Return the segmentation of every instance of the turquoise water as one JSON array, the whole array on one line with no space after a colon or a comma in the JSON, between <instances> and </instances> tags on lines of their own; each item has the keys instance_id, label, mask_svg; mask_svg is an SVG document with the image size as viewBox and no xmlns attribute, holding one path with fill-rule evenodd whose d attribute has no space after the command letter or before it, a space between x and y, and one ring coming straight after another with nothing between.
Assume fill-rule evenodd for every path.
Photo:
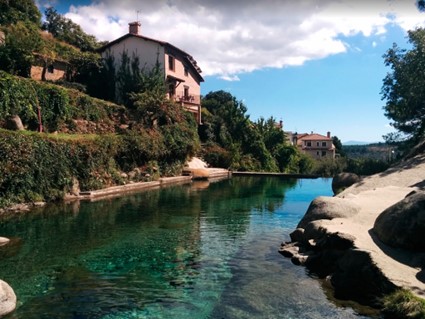
<instances>
[{"instance_id":1,"label":"turquoise water","mask_svg":"<svg viewBox=\"0 0 425 319\"><path fill-rule=\"evenodd\" d=\"M30 214L7 218L0 222L0 236L12 237L12 245L0 248L0 278L6 281L14 288L19 300L18 309L6 318L22 319L41 318L99 318L106 319L149 318L231 319L246 318L369 318L356 314L353 309L339 306L328 300L319 281L308 275L305 268L295 266L277 252L281 242L289 239L289 235L305 212L311 200L320 195L331 195L330 180L288 180L277 178L235 177L232 179L214 183L198 182L188 185L148 191L139 194L89 203L85 202L52 206Z\"/></svg>"}]
</instances>

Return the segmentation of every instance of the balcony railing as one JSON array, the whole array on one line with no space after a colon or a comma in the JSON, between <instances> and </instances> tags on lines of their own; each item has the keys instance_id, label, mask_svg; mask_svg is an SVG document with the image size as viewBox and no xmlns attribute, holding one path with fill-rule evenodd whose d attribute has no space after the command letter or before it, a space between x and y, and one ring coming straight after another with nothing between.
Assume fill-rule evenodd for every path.
<instances>
[{"instance_id":1,"label":"balcony railing","mask_svg":"<svg viewBox=\"0 0 425 319\"><path fill-rule=\"evenodd\" d=\"M185 95L184 92L177 92L175 98L175 100L184 104L187 104L200 105L200 96L191 94Z\"/></svg>"}]
</instances>

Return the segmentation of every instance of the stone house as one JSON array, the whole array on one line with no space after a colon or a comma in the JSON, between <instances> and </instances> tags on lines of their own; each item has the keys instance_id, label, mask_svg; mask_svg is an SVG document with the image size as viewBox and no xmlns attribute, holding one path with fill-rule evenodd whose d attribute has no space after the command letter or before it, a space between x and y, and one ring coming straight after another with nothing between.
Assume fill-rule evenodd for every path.
<instances>
[{"instance_id":1,"label":"stone house","mask_svg":"<svg viewBox=\"0 0 425 319\"><path fill-rule=\"evenodd\" d=\"M311 132L311 134L305 133L301 134L297 133L291 134L292 144L297 146L303 153L307 154L316 159L329 158L335 159L336 150L331 137L331 133L328 131L326 136Z\"/></svg>"},{"instance_id":2,"label":"stone house","mask_svg":"<svg viewBox=\"0 0 425 319\"><path fill-rule=\"evenodd\" d=\"M67 78L66 77L68 66L68 62L63 61L58 59L51 59L47 58L40 54L34 52L35 61L31 67L31 72L30 74L32 79L42 81L56 81Z\"/></svg>"},{"instance_id":3,"label":"stone house","mask_svg":"<svg viewBox=\"0 0 425 319\"><path fill-rule=\"evenodd\" d=\"M158 63L163 71L167 89L167 97L179 103L194 115L199 125L201 122L201 110L200 83L204 81L201 75L201 70L192 56L180 49L169 43L144 36L140 34L141 24L138 22L129 23L129 33L109 43L99 50L103 58L113 57L116 64L119 65L123 53L126 52L129 57L136 56L139 60L140 66L150 70Z\"/></svg>"}]
</instances>

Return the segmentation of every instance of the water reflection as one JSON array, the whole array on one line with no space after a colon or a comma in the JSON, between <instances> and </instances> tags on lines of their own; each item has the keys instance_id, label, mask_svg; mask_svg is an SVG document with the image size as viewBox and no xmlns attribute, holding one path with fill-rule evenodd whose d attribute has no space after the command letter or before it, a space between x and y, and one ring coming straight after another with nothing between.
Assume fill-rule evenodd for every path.
<instances>
[{"instance_id":1,"label":"water reflection","mask_svg":"<svg viewBox=\"0 0 425 319\"><path fill-rule=\"evenodd\" d=\"M0 248L0 277L10 283L17 293L19 301L19 309L7 318L251 318L261 317L252 308L267 318L278 311L265 300L286 300L284 307L290 307L296 298L279 296L280 287L286 284L296 286L294 282L285 282L289 277L293 281L301 277L307 286L316 285L316 290L302 286L291 295L321 292L317 282L308 277L301 267L294 268L276 252L284 233L289 232L301 217L311 199L328 191L330 185L325 181L306 183L314 186L308 196L300 190L307 188L297 181L274 178L238 178L206 185L204 182L152 191L90 203L86 202L56 205L25 215L13 216L0 221L0 235L12 238L14 244ZM310 304L311 311L319 315L329 306L323 293ZM286 318L298 308L293 306L286 314L271 316L275 318ZM276 274L265 280L266 269L272 269ZM350 318L350 312L339 318ZM335 314L341 310L332 308ZM288 275L288 266L293 275ZM297 199L306 197L297 203Z\"/></svg>"}]
</instances>

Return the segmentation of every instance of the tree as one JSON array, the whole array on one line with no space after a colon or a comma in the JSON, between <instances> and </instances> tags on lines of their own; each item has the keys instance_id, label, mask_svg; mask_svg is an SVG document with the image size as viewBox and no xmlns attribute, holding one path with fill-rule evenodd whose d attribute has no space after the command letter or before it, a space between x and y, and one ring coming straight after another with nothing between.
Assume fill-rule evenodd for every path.
<instances>
[{"instance_id":1,"label":"tree","mask_svg":"<svg viewBox=\"0 0 425 319\"><path fill-rule=\"evenodd\" d=\"M419 10L419 11L424 12L425 10L425 0L417 0L416 3Z\"/></svg>"},{"instance_id":2,"label":"tree","mask_svg":"<svg viewBox=\"0 0 425 319\"><path fill-rule=\"evenodd\" d=\"M34 24L22 22L18 22L9 26L5 29L6 33L6 38L5 45L0 46L0 69L12 74L27 77L31 76L30 75L31 66L34 60L34 51L38 51L42 49L42 41L38 29Z\"/></svg>"},{"instance_id":3,"label":"tree","mask_svg":"<svg viewBox=\"0 0 425 319\"><path fill-rule=\"evenodd\" d=\"M282 144L285 144L285 134L282 129L282 128L278 126L275 118L271 117L266 120L262 117L255 123L258 129L263 138L266 148L273 153L274 150Z\"/></svg>"},{"instance_id":4,"label":"tree","mask_svg":"<svg viewBox=\"0 0 425 319\"><path fill-rule=\"evenodd\" d=\"M415 143L424 136L425 124L425 31L422 27L413 31L408 31L408 37L409 41L412 46L410 50L401 49L395 44L387 52L384 56L385 60L385 65L391 67L391 70L384 79L381 93L383 100L386 100L385 111L385 115L392 121L391 125L404 135L406 140ZM391 135L387 135L385 140L390 141Z\"/></svg>"},{"instance_id":5,"label":"tree","mask_svg":"<svg viewBox=\"0 0 425 319\"><path fill-rule=\"evenodd\" d=\"M0 24L5 26L16 23L20 21L28 21L33 23L39 26L40 24L41 14L33 0L0 0Z\"/></svg>"},{"instance_id":6,"label":"tree","mask_svg":"<svg viewBox=\"0 0 425 319\"><path fill-rule=\"evenodd\" d=\"M336 153L340 155L341 156L345 156L345 152L344 152L341 140L336 136L333 136L332 138L332 142L335 147L336 151Z\"/></svg>"},{"instance_id":7,"label":"tree","mask_svg":"<svg viewBox=\"0 0 425 319\"><path fill-rule=\"evenodd\" d=\"M58 13L54 8L50 7L45 12L46 22L44 22L42 28L52 34L56 38L63 41L75 46L83 51L93 51L100 46L97 40L93 35L89 35L85 33L79 25L75 23L71 20Z\"/></svg>"}]
</instances>

